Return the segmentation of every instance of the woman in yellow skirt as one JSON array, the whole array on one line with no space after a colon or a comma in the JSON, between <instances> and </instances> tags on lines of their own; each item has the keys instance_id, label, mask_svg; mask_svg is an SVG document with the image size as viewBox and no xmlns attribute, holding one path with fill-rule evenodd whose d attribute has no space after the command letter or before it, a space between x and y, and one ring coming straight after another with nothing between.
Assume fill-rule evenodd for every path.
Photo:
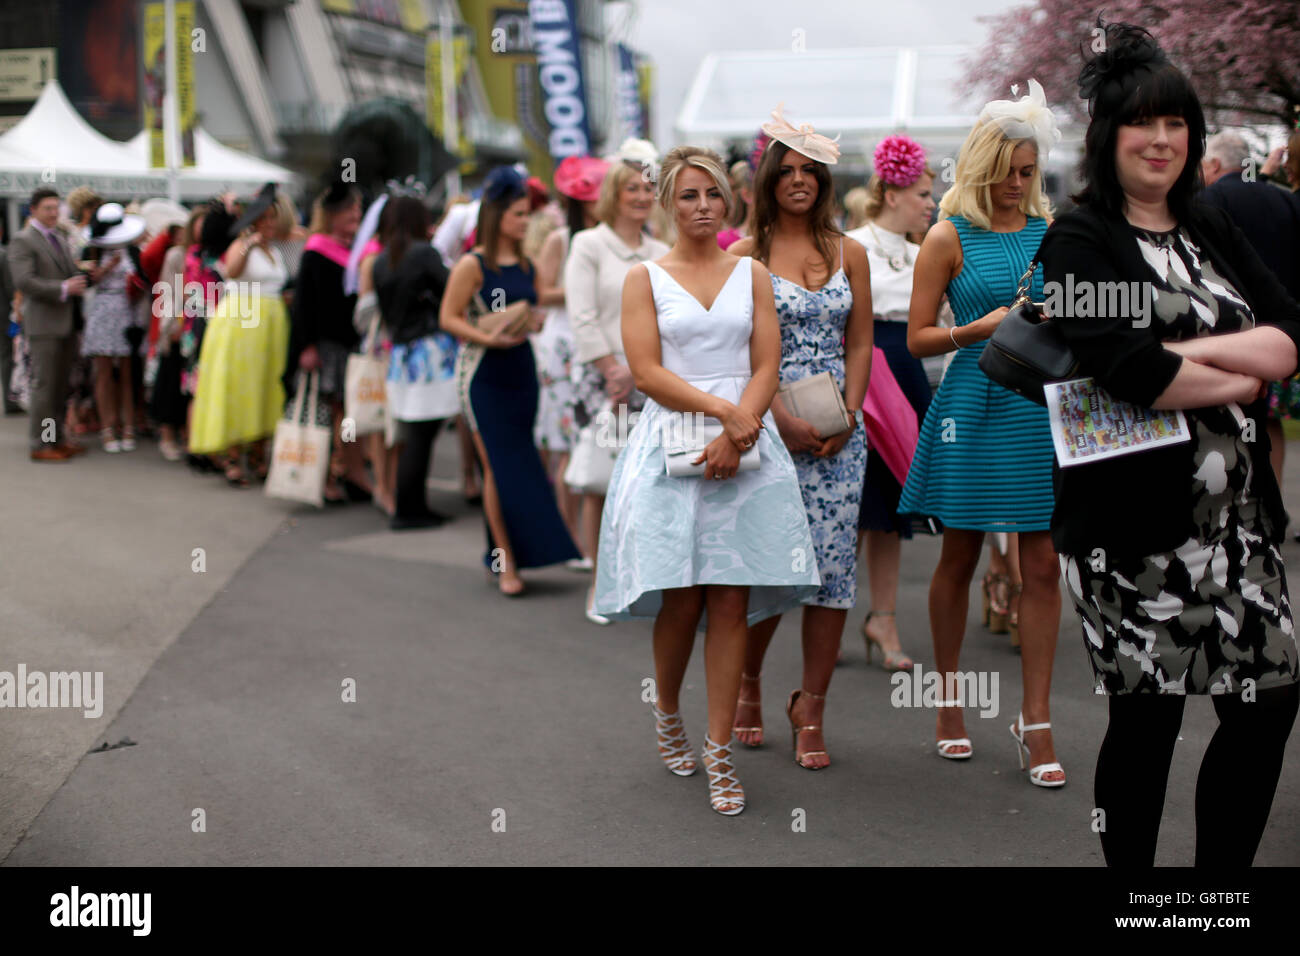
<instances>
[{"instance_id":1,"label":"woman in yellow skirt","mask_svg":"<svg viewBox=\"0 0 1300 956\"><path fill-rule=\"evenodd\" d=\"M270 242L280 212L274 202L274 186L267 186L231 230L240 234L221 260L221 271L226 279L219 302L211 309L201 349L189 449L194 455L227 452L226 479L235 487L249 486L242 459L245 448L265 463L263 442L272 435L284 409L285 393L281 378L288 348L289 324L281 292L288 278L282 257Z\"/></svg>"}]
</instances>

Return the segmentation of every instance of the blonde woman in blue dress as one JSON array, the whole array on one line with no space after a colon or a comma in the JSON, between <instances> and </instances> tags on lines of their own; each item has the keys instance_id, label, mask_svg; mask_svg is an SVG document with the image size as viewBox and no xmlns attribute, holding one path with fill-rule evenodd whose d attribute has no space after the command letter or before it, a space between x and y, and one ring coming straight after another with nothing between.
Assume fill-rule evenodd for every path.
<instances>
[{"instance_id":1,"label":"blonde woman in blue dress","mask_svg":"<svg viewBox=\"0 0 1300 956\"><path fill-rule=\"evenodd\" d=\"M660 756L673 773L687 777L698 769L679 711L679 693L702 614L707 610L705 650L709 724L702 755L708 775L712 809L727 816L742 812L746 801L731 758L731 734L749 625L795 607L815 595L820 585L809 528L793 462L780 440L769 410L777 388L782 349L770 274L758 261L728 255L715 240L734 203L721 159L711 151L685 145L668 153L659 178L659 203L675 221L678 240L663 258L632 267L624 283L621 336L636 388L649 398L614 468L602 517L595 610L616 620L652 619L657 698L654 709ZM677 442L682 419L692 424L701 416L724 429L693 461L704 468L701 476L674 477L667 475L664 442ZM741 455L757 448L759 467L740 471Z\"/></svg>"}]
</instances>

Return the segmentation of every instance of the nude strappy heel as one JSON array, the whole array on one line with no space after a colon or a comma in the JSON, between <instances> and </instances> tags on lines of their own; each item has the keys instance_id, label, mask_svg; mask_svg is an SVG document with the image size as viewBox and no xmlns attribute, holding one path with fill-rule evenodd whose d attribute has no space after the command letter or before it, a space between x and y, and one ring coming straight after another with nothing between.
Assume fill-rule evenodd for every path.
<instances>
[{"instance_id":1,"label":"nude strappy heel","mask_svg":"<svg viewBox=\"0 0 1300 956\"><path fill-rule=\"evenodd\" d=\"M822 750L800 753L798 747L798 734L807 731L821 731L821 725L808 725L800 726L796 725L793 716L793 709L798 699L803 695L816 700L825 700L825 696L816 694L801 689L792 692L787 705L787 715L791 724L794 754L794 758L797 764L805 769L814 770L826 769L825 767L809 766L803 762L808 756L818 755L829 756L826 751Z\"/></svg>"},{"instance_id":2,"label":"nude strappy heel","mask_svg":"<svg viewBox=\"0 0 1300 956\"><path fill-rule=\"evenodd\" d=\"M669 770L676 775L681 776L693 775L697 768L690 745L686 737L680 713L664 714L655 704L653 708L656 722L656 730L661 758Z\"/></svg>"},{"instance_id":3,"label":"nude strappy heel","mask_svg":"<svg viewBox=\"0 0 1300 956\"><path fill-rule=\"evenodd\" d=\"M742 733L753 733L762 734L764 729L761 725L749 727L733 726L733 735L737 736ZM736 703L751 706L761 706L761 701L747 700L739 695ZM741 680L755 683L759 682L761 675L752 676L742 673ZM741 739L741 743L748 747L757 748L763 743L761 735L756 742L751 744Z\"/></svg>"},{"instance_id":4,"label":"nude strappy heel","mask_svg":"<svg viewBox=\"0 0 1300 956\"><path fill-rule=\"evenodd\" d=\"M1009 729L1016 742L1021 771L1028 769L1030 782L1037 786L1047 788L1058 788L1064 786L1066 782L1064 778L1057 780L1045 780L1044 775L1054 772L1065 773L1060 762L1050 762L1029 767L1030 753L1023 736L1029 732L1051 728L1050 722L1030 725L1024 725L1022 712L1015 723Z\"/></svg>"},{"instance_id":5,"label":"nude strappy heel","mask_svg":"<svg viewBox=\"0 0 1300 956\"><path fill-rule=\"evenodd\" d=\"M730 740L725 747L716 743L706 735L703 755L709 779L710 803L713 810L723 815L731 816L741 813L745 806L744 792L740 785L731 761ZM728 767L725 771L717 768Z\"/></svg>"}]
</instances>

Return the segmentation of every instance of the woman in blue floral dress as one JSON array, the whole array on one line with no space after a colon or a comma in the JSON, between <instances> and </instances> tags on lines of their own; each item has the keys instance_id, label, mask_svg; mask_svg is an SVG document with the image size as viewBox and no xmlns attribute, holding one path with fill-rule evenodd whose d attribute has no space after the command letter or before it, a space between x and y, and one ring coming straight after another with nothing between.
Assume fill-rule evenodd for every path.
<instances>
[{"instance_id":1,"label":"woman in blue floral dress","mask_svg":"<svg viewBox=\"0 0 1300 956\"><path fill-rule=\"evenodd\" d=\"M817 594L805 603L803 614L803 681L786 706L794 734L794 759L805 769L820 769L829 765L821 730L821 717L848 610L855 605L858 520L867 456L865 431L859 415L867 388L872 351L872 314L869 265L862 245L847 241L833 223L834 193L828 165L837 161L838 149L824 137L791 131L778 114L764 128L773 138L760 161L755 180L755 233L728 249L735 255L752 255L769 268L781 329L782 351L780 378L782 386L830 371L854 420L853 428L836 436L819 436L809 424L786 411L778 394L771 408L781 436L795 463L822 584ZM743 744L757 747L762 741L760 678L764 655L781 618L777 615L751 627L734 731Z\"/></svg>"}]
</instances>

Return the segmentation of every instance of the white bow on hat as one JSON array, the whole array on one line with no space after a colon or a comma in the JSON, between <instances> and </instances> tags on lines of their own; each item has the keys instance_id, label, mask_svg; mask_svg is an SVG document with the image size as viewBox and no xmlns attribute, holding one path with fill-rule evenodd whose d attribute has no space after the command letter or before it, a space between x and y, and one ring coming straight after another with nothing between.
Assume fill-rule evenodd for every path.
<instances>
[{"instance_id":1,"label":"white bow on hat","mask_svg":"<svg viewBox=\"0 0 1300 956\"><path fill-rule=\"evenodd\" d=\"M989 102L982 110L978 118L981 123L992 122L998 125L1007 137L1014 140L1033 139L1038 147L1038 163L1044 163L1050 151L1061 140L1062 136L1053 113L1047 105L1043 87L1031 77L1028 81L1029 93L1018 100L997 100Z\"/></svg>"}]
</instances>

